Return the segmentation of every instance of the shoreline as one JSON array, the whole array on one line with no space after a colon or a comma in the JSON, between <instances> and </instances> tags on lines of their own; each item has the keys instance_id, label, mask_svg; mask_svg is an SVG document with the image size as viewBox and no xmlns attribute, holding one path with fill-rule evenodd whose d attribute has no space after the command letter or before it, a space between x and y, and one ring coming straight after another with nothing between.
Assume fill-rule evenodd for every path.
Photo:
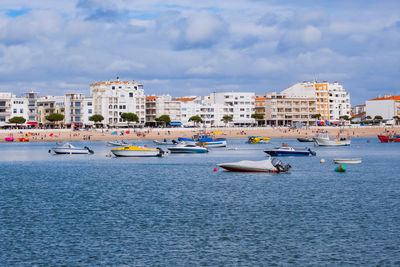
<instances>
[{"instance_id":1,"label":"shoreline","mask_svg":"<svg viewBox=\"0 0 400 267\"><path fill-rule=\"evenodd\" d=\"M66 141L100 141L123 140L151 140L176 139L179 137L191 137L195 134L202 133L206 133L221 132L221 134L216 134L215 138L225 138L229 139L236 138L246 138L251 135L261 136L273 138L287 138L312 137L318 132L325 131L329 131L331 137L338 136L363 137L377 137L378 134L400 134L400 126L374 126L352 127L328 127L315 127L295 129L291 129L287 127L246 127L224 128L145 128L103 129L81 130L72 131L71 129L22 129L0 130L0 142L5 142L5 138L12 134L14 138L14 142L18 142L18 138L22 138L26 134L29 138L29 142Z\"/></svg>"}]
</instances>

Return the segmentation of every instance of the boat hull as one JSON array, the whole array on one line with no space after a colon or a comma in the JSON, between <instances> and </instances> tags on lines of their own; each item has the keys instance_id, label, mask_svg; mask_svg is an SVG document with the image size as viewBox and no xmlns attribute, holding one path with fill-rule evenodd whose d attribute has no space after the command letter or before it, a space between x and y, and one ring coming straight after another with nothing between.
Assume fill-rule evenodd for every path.
<instances>
[{"instance_id":1,"label":"boat hull","mask_svg":"<svg viewBox=\"0 0 400 267\"><path fill-rule=\"evenodd\" d=\"M380 142L384 143L395 142L400 142L400 136L399 138L397 137L392 137L380 135L378 135L378 139L379 137Z\"/></svg>"},{"instance_id":2,"label":"boat hull","mask_svg":"<svg viewBox=\"0 0 400 267\"><path fill-rule=\"evenodd\" d=\"M314 142L314 139L311 137L304 137L302 138L298 138L296 139L300 142Z\"/></svg>"},{"instance_id":3,"label":"boat hull","mask_svg":"<svg viewBox=\"0 0 400 267\"><path fill-rule=\"evenodd\" d=\"M272 172L276 172L274 173L282 172L286 172L290 170L291 166L289 165L284 165L280 160L268 158L268 159L260 161L249 161L247 160L238 162L226 163L217 164L217 167L218 166L229 171L240 172L265 172L263 173Z\"/></svg>"},{"instance_id":4,"label":"boat hull","mask_svg":"<svg viewBox=\"0 0 400 267\"><path fill-rule=\"evenodd\" d=\"M206 153L209 151L205 148L199 148L181 147L169 147L168 150L172 153Z\"/></svg>"},{"instance_id":5,"label":"boat hull","mask_svg":"<svg viewBox=\"0 0 400 267\"><path fill-rule=\"evenodd\" d=\"M74 149L68 148L53 148L54 153L59 154L88 154L91 153L87 150L89 149L82 149L78 148Z\"/></svg>"},{"instance_id":6,"label":"boat hull","mask_svg":"<svg viewBox=\"0 0 400 267\"><path fill-rule=\"evenodd\" d=\"M217 141L205 142L202 144L203 146L209 148L226 147L227 145L227 141L225 140L219 140L221 141Z\"/></svg>"},{"instance_id":7,"label":"boat hull","mask_svg":"<svg viewBox=\"0 0 400 267\"><path fill-rule=\"evenodd\" d=\"M271 156L309 156L312 154L308 151L287 151L269 150L263 151Z\"/></svg>"},{"instance_id":8,"label":"boat hull","mask_svg":"<svg viewBox=\"0 0 400 267\"><path fill-rule=\"evenodd\" d=\"M351 141L347 139L348 140L328 140L321 138L314 138L315 143L316 143L320 146L346 146L350 145Z\"/></svg>"},{"instance_id":9,"label":"boat hull","mask_svg":"<svg viewBox=\"0 0 400 267\"><path fill-rule=\"evenodd\" d=\"M158 151L133 151L121 150L113 151L113 150L111 151L115 156L120 157L156 157L160 156L160 152Z\"/></svg>"},{"instance_id":10,"label":"boat hull","mask_svg":"<svg viewBox=\"0 0 400 267\"><path fill-rule=\"evenodd\" d=\"M356 158L352 159L333 159L334 163L339 164L360 164L362 163L362 159L360 158Z\"/></svg>"}]
</instances>

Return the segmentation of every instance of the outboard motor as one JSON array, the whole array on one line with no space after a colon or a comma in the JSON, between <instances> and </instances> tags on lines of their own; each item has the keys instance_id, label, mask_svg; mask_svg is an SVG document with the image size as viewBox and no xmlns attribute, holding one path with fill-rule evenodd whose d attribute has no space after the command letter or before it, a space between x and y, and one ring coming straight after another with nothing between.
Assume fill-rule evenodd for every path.
<instances>
[{"instance_id":1,"label":"outboard motor","mask_svg":"<svg viewBox=\"0 0 400 267\"><path fill-rule=\"evenodd\" d=\"M308 150L312 156L316 156L316 152L311 150L310 147Z\"/></svg>"},{"instance_id":2,"label":"outboard motor","mask_svg":"<svg viewBox=\"0 0 400 267\"><path fill-rule=\"evenodd\" d=\"M168 156L169 155L169 151L167 150L165 150L159 147L156 148L159 150L159 154L158 155L159 157Z\"/></svg>"},{"instance_id":3,"label":"outboard motor","mask_svg":"<svg viewBox=\"0 0 400 267\"><path fill-rule=\"evenodd\" d=\"M276 168L278 172L288 172L290 170L291 166L288 164L282 164L284 163L280 160L276 158L273 158L271 161L272 165Z\"/></svg>"},{"instance_id":4,"label":"outboard motor","mask_svg":"<svg viewBox=\"0 0 400 267\"><path fill-rule=\"evenodd\" d=\"M178 144L178 141L174 140L172 140L173 145L174 144Z\"/></svg>"},{"instance_id":5,"label":"outboard motor","mask_svg":"<svg viewBox=\"0 0 400 267\"><path fill-rule=\"evenodd\" d=\"M94 154L94 151L90 149L86 146L83 148L87 149L90 154Z\"/></svg>"}]
</instances>

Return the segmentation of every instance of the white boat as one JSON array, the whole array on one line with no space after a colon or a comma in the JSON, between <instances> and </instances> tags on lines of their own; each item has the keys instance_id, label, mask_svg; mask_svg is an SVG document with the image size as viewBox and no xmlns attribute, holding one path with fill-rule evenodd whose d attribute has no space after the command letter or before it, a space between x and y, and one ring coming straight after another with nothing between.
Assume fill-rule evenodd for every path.
<instances>
[{"instance_id":1,"label":"white boat","mask_svg":"<svg viewBox=\"0 0 400 267\"><path fill-rule=\"evenodd\" d=\"M167 154L167 152L159 148L151 148L135 146L124 146L126 147L114 148L116 149L111 149L111 151L115 156L120 157L158 157L163 156Z\"/></svg>"},{"instance_id":2,"label":"white boat","mask_svg":"<svg viewBox=\"0 0 400 267\"><path fill-rule=\"evenodd\" d=\"M208 151L208 149L207 148L195 145L189 144L182 142L173 147L168 147L168 150L172 153L207 153Z\"/></svg>"},{"instance_id":3,"label":"white boat","mask_svg":"<svg viewBox=\"0 0 400 267\"><path fill-rule=\"evenodd\" d=\"M174 145L179 143L175 140L167 141L169 140L164 139L163 141L155 140L153 140L153 143L157 145Z\"/></svg>"},{"instance_id":4,"label":"white boat","mask_svg":"<svg viewBox=\"0 0 400 267\"><path fill-rule=\"evenodd\" d=\"M206 142L202 142L201 145L208 148L212 148L225 147L227 146L227 140L224 138L220 138L218 139L214 139L211 141Z\"/></svg>"},{"instance_id":5,"label":"white boat","mask_svg":"<svg viewBox=\"0 0 400 267\"><path fill-rule=\"evenodd\" d=\"M287 172L290 170L291 166L287 164L284 164L278 159L269 157L268 159L260 161L252 161L246 160L237 162L216 164L220 167L230 171L241 172Z\"/></svg>"},{"instance_id":6,"label":"white boat","mask_svg":"<svg viewBox=\"0 0 400 267\"><path fill-rule=\"evenodd\" d=\"M57 154L93 154L94 152L90 149L87 147L80 148L76 147L69 143L67 143L61 146L52 148L53 152Z\"/></svg>"},{"instance_id":7,"label":"white boat","mask_svg":"<svg viewBox=\"0 0 400 267\"><path fill-rule=\"evenodd\" d=\"M331 138L330 139L328 132L323 133L318 133L314 138L315 143L316 143L320 146L343 146L350 145L351 142L349 138L343 137L335 138Z\"/></svg>"},{"instance_id":8,"label":"white boat","mask_svg":"<svg viewBox=\"0 0 400 267\"><path fill-rule=\"evenodd\" d=\"M109 141L108 140L107 145L114 146L126 146L129 144L122 140L116 140L114 141Z\"/></svg>"},{"instance_id":9,"label":"white boat","mask_svg":"<svg viewBox=\"0 0 400 267\"><path fill-rule=\"evenodd\" d=\"M362 158L335 158L337 159L333 159L334 163L339 164L361 164L362 162Z\"/></svg>"}]
</instances>

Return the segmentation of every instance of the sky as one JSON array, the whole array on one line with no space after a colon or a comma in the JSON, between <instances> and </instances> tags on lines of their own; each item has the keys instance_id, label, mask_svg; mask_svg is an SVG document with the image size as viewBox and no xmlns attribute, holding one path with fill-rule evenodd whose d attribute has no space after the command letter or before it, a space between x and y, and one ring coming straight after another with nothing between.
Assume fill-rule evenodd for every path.
<instances>
[{"instance_id":1,"label":"sky","mask_svg":"<svg viewBox=\"0 0 400 267\"><path fill-rule=\"evenodd\" d=\"M279 92L298 82L311 81L316 77L318 81L338 81L350 93L352 105L361 104L379 94L400 94L400 1L396 0L338 0L332 1L312 0L235 0L203 1L179 0L57 0L1 0L0 11L0 91L20 94L32 90L44 95L60 95L73 92L81 92L89 96L89 84L95 81L115 80L118 75L121 80L134 80L144 85L146 95L155 94L170 94L175 97L193 95L203 96L213 92L242 91L263 94L274 91Z\"/></svg>"}]
</instances>

